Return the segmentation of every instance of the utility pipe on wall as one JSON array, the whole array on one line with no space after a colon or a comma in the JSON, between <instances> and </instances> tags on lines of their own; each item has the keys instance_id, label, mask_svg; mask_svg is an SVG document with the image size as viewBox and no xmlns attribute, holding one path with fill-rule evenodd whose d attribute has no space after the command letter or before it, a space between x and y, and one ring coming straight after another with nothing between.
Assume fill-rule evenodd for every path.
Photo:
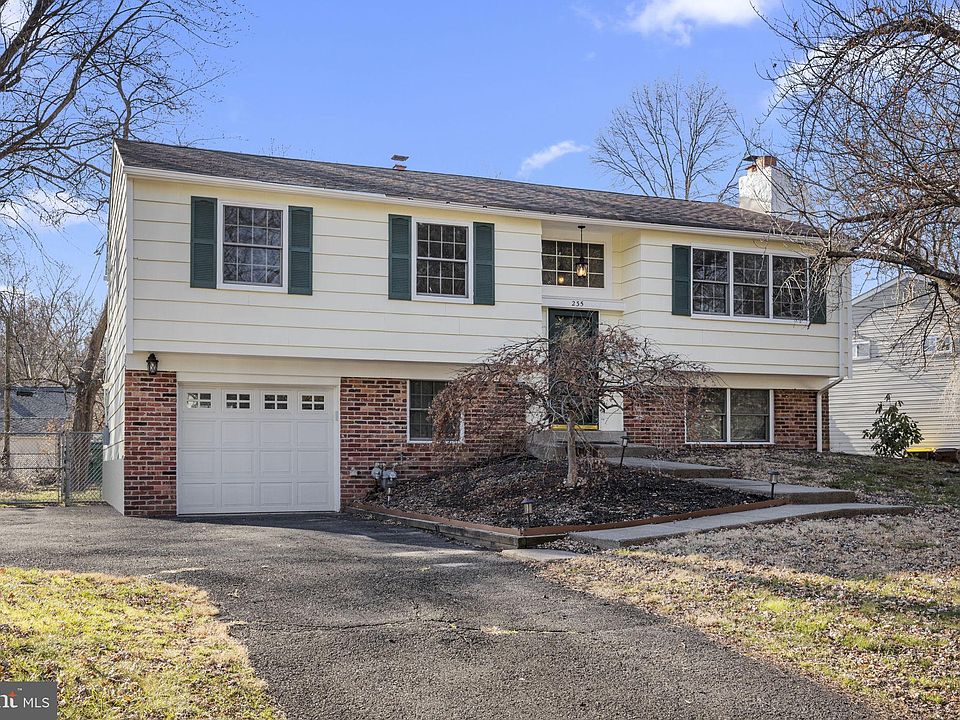
<instances>
[{"instance_id":1,"label":"utility pipe on wall","mask_svg":"<svg viewBox=\"0 0 960 720\"><path fill-rule=\"evenodd\" d=\"M841 382L845 377L841 377L831 378L825 386L816 391L816 450L819 454L823 452L823 420L822 403L823 393L828 391Z\"/></svg>"}]
</instances>

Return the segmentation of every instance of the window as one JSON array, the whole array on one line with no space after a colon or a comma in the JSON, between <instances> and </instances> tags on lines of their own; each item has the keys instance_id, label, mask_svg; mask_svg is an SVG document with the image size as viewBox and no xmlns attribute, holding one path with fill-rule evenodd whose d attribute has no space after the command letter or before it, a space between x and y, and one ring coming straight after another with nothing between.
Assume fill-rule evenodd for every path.
<instances>
[{"instance_id":1,"label":"window","mask_svg":"<svg viewBox=\"0 0 960 720\"><path fill-rule=\"evenodd\" d=\"M741 316L764 317L768 315L767 303L768 275L767 260L766 256L762 255L734 252L733 257L733 314Z\"/></svg>"},{"instance_id":2,"label":"window","mask_svg":"<svg viewBox=\"0 0 960 720\"><path fill-rule=\"evenodd\" d=\"M704 389L690 395L692 402L688 405L686 433L688 443L768 443L772 441L772 394L771 390L733 389Z\"/></svg>"},{"instance_id":3,"label":"window","mask_svg":"<svg viewBox=\"0 0 960 720\"><path fill-rule=\"evenodd\" d=\"M588 274L584 277L576 276L575 266L580 256L581 248L579 242L542 240L542 284L552 286L568 286L584 288L604 288L604 245L600 243L583 243L582 251L588 266Z\"/></svg>"},{"instance_id":4,"label":"window","mask_svg":"<svg viewBox=\"0 0 960 720\"><path fill-rule=\"evenodd\" d=\"M223 232L222 277L225 284L247 284L278 287L282 286L282 210L223 205Z\"/></svg>"},{"instance_id":5,"label":"window","mask_svg":"<svg viewBox=\"0 0 960 720\"><path fill-rule=\"evenodd\" d=\"M251 409L251 395L248 393L225 393L225 405L226 409Z\"/></svg>"},{"instance_id":6,"label":"window","mask_svg":"<svg viewBox=\"0 0 960 720\"><path fill-rule=\"evenodd\" d=\"M726 389L704 389L690 396L693 401L692 413L688 411L687 426L687 439L691 442L726 442Z\"/></svg>"},{"instance_id":7,"label":"window","mask_svg":"<svg viewBox=\"0 0 960 720\"><path fill-rule=\"evenodd\" d=\"M729 313L727 303L729 274L728 270L729 254L724 251L718 251L694 249L692 254L693 262L692 286L693 290L693 312L725 315Z\"/></svg>"},{"instance_id":8,"label":"window","mask_svg":"<svg viewBox=\"0 0 960 720\"><path fill-rule=\"evenodd\" d=\"M212 407L212 394L209 392L188 392L186 396L186 407L189 409L208 409Z\"/></svg>"},{"instance_id":9,"label":"window","mask_svg":"<svg viewBox=\"0 0 960 720\"><path fill-rule=\"evenodd\" d=\"M807 316L807 304L806 300L808 292L807 265L807 260L803 258L780 256L774 256L772 261L773 273L773 318L784 319L805 320Z\"/></svg>"},{"instance_id":10,"label":"window","mask_svg":"<svg viewBox=\"0 0 960 720\"><path fill-rule=\"evenodd\" d=\"M264 410L286 410L288 407L288 396L285 394L265 393L263 397Z\"/></svg>"},{"instance_id":11,"label":"window","mask_svg":"<svg viewBox=\"0 0 960 720\"><path fill-rule=\"evenodd\" d=\"M468 256L468 230L467 226L417 222L416 275L417 294L467 298Z\"/></svg>"},{"instance_id":12,"label":"window","mask_svg":"<svg viewBox=\"0 0 960 720\"><path fill-rule=\"evenodd\" d=\"M429 411L434 399L447 384L443 381L432 381L410 380L409 385L408 435L411 442L432 441L434 437L433 423ZM460 428L449 428L441 434L443 438L454 440L462 439Z\"/></svg>"},{"instance_id":13,"label":"window","mask_svg":"<svg viewBox=\"0 0 960 720\"><path fill-rule=\"evenodd\" d=\"M805 320L808 315L808 261L805 257L781 256L721 250L710 250L694 248L692 254L692 310L694 314L798 320Z\"/></svg>"},{"instance_id":14,"label":"window","mask_svg":"<svg viewBox=\"0 0 960 720\"><path fill-rule=\"evenodd\" d=\"M924 337L923 346L923 351L925 355L938 355L949 354L953 352L953 338L949 335L940 336L934 335Z\"/></svg>"},{"instance_id":15,"label":"window","mask_svg":"<svg viewBox=\"0 0 960 720\"><path fill-rule=\"evenodd\" d=\"M853 340L853 360L866 360L871 358L871 342L868 340Z\"/></svg>"},{"instance_id":16,"label":"window","mask_svg":"<svg viewBox=\"0 0 960 720\"><path fill-rule=\"evenodd\" d=\"M320 411L324 410L325 404L325 399L323 395L307 394L303 394L301 397L301 410L306 411Z\"/></svg>"}]
</instances>

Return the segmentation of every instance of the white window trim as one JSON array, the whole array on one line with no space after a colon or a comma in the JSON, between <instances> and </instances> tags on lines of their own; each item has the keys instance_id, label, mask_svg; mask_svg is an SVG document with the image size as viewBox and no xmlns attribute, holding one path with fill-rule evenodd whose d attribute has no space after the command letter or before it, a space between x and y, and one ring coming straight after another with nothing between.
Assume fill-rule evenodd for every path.
<instances>
[{"instance_id":1,"label":"white window trim","mask_svg":"<svg viewBox=\"0 0 960 720\"><path fill-rule=\"evenodd\" d=\"M420 217L412 217L411 222L411 297L415 300L434 302L473 304L474 268L473 245L473 222L469 221ZM417 289L417 227L418 223L436 224L465 227L467 231L466 263L467 267L466 280L466 296L446 295L419 293Z\"/></svg>"},{"instance_id":2,"label":"white window trim","mask_svg":"<svg viewBox=\"0 0 960 720\"><path fill-rule=\"evenodd\" d=\"M287 293L289 255L288 250L288 209L280 205L242 200L218 199L217 226L217 289L281 293ZM281 252L281 285L277 286L248 283L225 282L223 278L224 220L224 209L226 205L256 209L281 210L281 225L282 243L280 248Z\"/></svg>"},{"instance_id":3,"label":"white window trim","mask_svg":"<svg viewBox=\"0 0 960 720\"><path fill-rule=\"evenodd\" d=\"M613 262L612 239L608 237L598 238L584 237L584 245L594 244L603 245L604 249L604 288L577 287L570 285L547 285L542 283L542 244L539 252L541 276L541 285L545 297L555 296L565 299L579 297L586 299L598 299L613 298ZM564 242L571 242L575 245L579 243L579 239L570 240L563 238L541 236L541 241ZM568 303L562 307L571 307Z\"/></svg>"},{"instance_id":4,"label":"white window trim","mask_svg":"<svg viewBox=\"0 0 960 720\"><path fill-rule=\"evenodd\" d=\"M272 414L281 414L291 412L291 398L290 393L286 391L265 390L258 393L259 411ZM270 409L266 408L266 395L271 395L275 396L282 395L286 397L286 408L274 408ZM276 405L276 400L273 401Z\"/></svg>"},{"instance_id":5,"label":"white window trim","mask_svg":"<svg viewBox=\"0 0 960 720\"><path fill-rule=\"evenodd\" d=\"M198 412L215 412L218 406L219 400L218 394L216 390L209 388L192 388L182 392L182 408L186 411L193 413ZM188 407L188 396L191 394L200 394L202 393L209 393L211 398L210 400L211 404L210 407Z\"/></svg>"},{"instance_id":6,"label":"white window trim","mask_svg":"<svg viewBox=\"0 0 960 720\"><path fill-rule=\"evenodd\" d=\"M416 381L431 382L450 382L445 380L407 380L406 437L407 444L430 444L434 441L431 439L414 439L411 435L411 424L410 420L411 406L411 384ZM465 418L461 412L459 427L459 437L455 439L444 440L440 442L448 444L463 444L465 435Z\"/></svg>"},{"instance_id":7,"label":"white window trim","mask_svg":"<svg viewBox=\"0 0 960 720\"><path fill-rule=\"evenodd\" d=\"M923 343L923 352L928 355L935 356L942 356L954 354L954 345L952 335L941 336L937 334L925 336ZM926 346L928 341L932 344L933 348L929 351ZM948 341L940 348L941 340Z\"/></svg>"},{"instance_id":8,"label":"white window trim","mask_svg":"<svg viewBox=\"0 0 960 720\"><path fill-rule=\"evenodd\" d=\"M852 361L862 361L871 359L871 341L864 339L857 339L852 342ZM858 348L863 348L866 347L866 355L862 355L858 352Z\"/></svg>"},{"instance_id":9,"label":"white window trim","mask_svg":"<svg viewBox=\"0 0 960 720\"><path fill-rule=\"evenodd\" d=\"M810 258L805 255L782 252L758 252L742 249L719 247L691 246L689 271L690 279L690 303L691 317L751 322L793 324L809 324L810 272ZM733 253L765 256L767 260L767 316L736 315L733 311ZM696 250L728 253L728 279L726 283L727 313L711 313L694 311L693 294L694 285L697 281L693 277L693 255ZM779 318L773 316L773 270L772 263L774 257L803 259L806 263L808 308L805 318Z\"/></svg>"},{"instance_id":10,"label":"white window trim","mask_svg":"<svg viewBox=\"0 0 960 720\"><path fill-rule=\"evenodd\" d=\"M258 407L259 393L252 390L244 389L237 390L235 389L225 389L222 394L221 412L230 414L237 413L251 414L258 411ZM227 396L231 394L237 394L237 399L238 407L234 408L227 407ZM249 395L249 408L244 408L238 406L242 401L238 395Z\"/></svg>"},{"instance_id":11,"label":"white window trim","mask_svg":"<svg viewBox=\"0 0 960 720\"><path fill-rule=\"evenodd\" d=\"M720 441L698 441L689 439L688 434L687 415L684 411L684 444L694 446L766 446L775 444L775 403L774 390L769 388L769 423L768 434L769 440L763 441L731 441L732 433L731 390L735 389L740 390L761 389L763 388L727 388L725 390L725 436L728 440Z\"/></svg>"},{"instance_id":12,"label":"white window trim","mask_svg":"<svg viewBox=\"0 0 960 720\"><path fill-rule=\"evenodd\" d=\"M311 414L319 412L326 412L328 403L327 397L326 393L320 394L313 392L308 392L298 391L297 396L296 411ZM311 407L307 409L303 408L304 397L311 397L310 401ZM315 407L317 397L322 398L322 408Z\"/></svg>"}]
</instances>

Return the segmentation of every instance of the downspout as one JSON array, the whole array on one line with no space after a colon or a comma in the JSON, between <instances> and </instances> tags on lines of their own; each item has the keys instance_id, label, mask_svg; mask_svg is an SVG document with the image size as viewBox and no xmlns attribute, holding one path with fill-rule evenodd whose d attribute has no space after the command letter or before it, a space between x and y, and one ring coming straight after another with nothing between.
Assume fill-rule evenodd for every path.
<instances>
[{"instance_id":1,"label":"downspout","mask_svg":"<svg viewBox=\"0 0 960 720\"><path fill-rule=\"evenodd\" d=\"M825 386L816 391L816 453L823 453L823 421L822 402L823 394L841 382L845 378L842 376L830 379Z\"/></svg>"}]
</instances>

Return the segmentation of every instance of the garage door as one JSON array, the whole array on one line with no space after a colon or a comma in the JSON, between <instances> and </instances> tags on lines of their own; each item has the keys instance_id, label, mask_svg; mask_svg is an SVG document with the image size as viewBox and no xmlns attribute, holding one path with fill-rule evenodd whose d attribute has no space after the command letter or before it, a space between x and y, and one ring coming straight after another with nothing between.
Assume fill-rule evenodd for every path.
<instances>
[{"instance_id":1,"label":"garage door","mask_svg":"<svg viewBox=\"0 0 960 720\"><path fill-rule=\"evenodd\" d=\"M315 511L337 510L339 484L336 474L336 388L261 388L221 386L180 386L178 402L178 512L182 514Z\"/></svg>"}]
</instances>

